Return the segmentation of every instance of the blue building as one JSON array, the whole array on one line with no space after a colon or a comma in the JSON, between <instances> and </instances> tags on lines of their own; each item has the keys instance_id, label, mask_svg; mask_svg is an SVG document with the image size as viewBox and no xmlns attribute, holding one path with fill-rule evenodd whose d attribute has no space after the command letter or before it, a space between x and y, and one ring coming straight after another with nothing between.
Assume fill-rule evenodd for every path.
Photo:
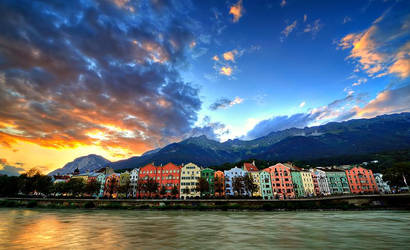
<instances>
[{"instance_id":1,"label":"blue building","mask_svg":"<svg viewBox=\"0 0 410 250\"><path fill-rule=\"evenodd\" d=\"M224 171L225 181L225 192L227 196L245 195L250 196L250 194L245 191L243 180L242 181L242 188L239 190L234 190L233 183L234 179L237 178L243 178L247 173L248 172L238 167L234 167L233 169L227 170Z\"/></svg>"}]
</instances>

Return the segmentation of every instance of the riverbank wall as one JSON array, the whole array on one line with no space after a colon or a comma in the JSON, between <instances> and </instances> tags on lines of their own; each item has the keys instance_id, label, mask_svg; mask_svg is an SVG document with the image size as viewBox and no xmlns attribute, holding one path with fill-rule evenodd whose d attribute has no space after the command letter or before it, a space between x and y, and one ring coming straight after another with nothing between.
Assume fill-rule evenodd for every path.
<instances>
[{"instance_id":1,"label":"riverbank wall","mask_svg":"<svg viewBox=\"0 0 410 250\"><path fill-rule=\"evenodd\" d=\"M391 209L410 210L410 193L405 194L371 195L336 196L320 198L297 199L289 200L271 200L249 199L212 199L190 200L179 200L151 199L147 200L127 199L117 199L113 200L97 199L70 199L30 198L0 198L0 207L25 207L32 208L36 207L43 208L77 208L100 209L149 209L172 210L184 209L199 210L355 210L378 209Z\"/></svg>"}]
</instances>

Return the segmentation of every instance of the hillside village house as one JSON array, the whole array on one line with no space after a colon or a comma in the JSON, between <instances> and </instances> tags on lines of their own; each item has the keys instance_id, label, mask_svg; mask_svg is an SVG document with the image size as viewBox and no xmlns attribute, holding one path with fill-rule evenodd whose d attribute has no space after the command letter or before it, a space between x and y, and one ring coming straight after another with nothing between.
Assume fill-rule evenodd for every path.
<instances>
[{"instance_id":1,"label":"hillside village house","mask_svg":"<svg viewBox=\"0 0 410 250\"><path fill-rule=\"evenodd\" d=\"M180 185L180 197L183 199L189 198L200 197L200 192L196 190L198 180L201 176L201 168L198 166L192 163L187 163L189 164L184 165L181 170Z\"/></svg>"}]
</instances>

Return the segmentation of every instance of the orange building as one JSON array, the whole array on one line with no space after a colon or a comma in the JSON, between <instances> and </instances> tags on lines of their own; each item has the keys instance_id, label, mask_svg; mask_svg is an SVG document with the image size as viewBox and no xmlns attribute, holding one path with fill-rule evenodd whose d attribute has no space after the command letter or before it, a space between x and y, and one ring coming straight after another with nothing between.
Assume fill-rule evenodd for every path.
<instances>
[{"instance_id":1,"label":"orange building","mask_svg":"<svg viewBox=\"0 0 410 250\"><path fill-rule=\"evenodd\" d=\"M174 186L178 188L178 193L175 198L179 198L180 188L180 178L181 170L182 166L178 166L173 164L174 163L169 163L161 167L157 167L158 171L157 170L157 174L160 178L159 182L159 186L160 190L162 186L165 186L166 190L167 193L165 195L161 195L161 199L163 197L171 197L172 195L172 190Z\"/></svg>"},{"instance_id":2,"label":"orange building","mask_svg":"<svg viewBox=\"0 0 410 250\"><path fill-rule=\"evenodd\" d=\"M359 167L355 166L355 167L345 170L349 185L351 192L356 194L365 193L374 193L378 192L378 188L372 171L359 166Z\"/></svg>"},{"instance_id":3,"label":"orange building","mask_svg":"<svg viewBox=\"0 0 410 250\"><path fill-rule=\"evenodd\" d=\"M215 197L224 197L225 195L225 179L224 172L223 172L219 170L214 172L214 183L215 187L214 189L215 193Z\"/></svg>"},{"instance_id":4,"label":"orange building","mask_svg":"<svg viewBox=\"0 0 410 250\"><path fill-rule=\"evenodd\" d=\"M270 172L269 173L271 177L272 187L274 198L285 199L295 198L295 194L293 186L293 184L291 176L291 168L280 163L265 169L263 170L268 172Z\"/></svg>"}]
</instances>

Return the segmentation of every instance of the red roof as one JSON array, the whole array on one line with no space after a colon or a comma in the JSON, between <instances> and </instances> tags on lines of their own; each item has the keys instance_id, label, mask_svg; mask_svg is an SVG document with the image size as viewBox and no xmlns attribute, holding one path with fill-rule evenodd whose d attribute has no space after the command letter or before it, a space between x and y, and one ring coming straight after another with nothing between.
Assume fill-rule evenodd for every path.
<instances>
[{"instance_id":1,"label":"red roof","mask_svg":"<svg viewBox=\"0 0 410 250\"><path fill-rule=\"evenodd\" d=\"M258 168L252 163L244 163L244 170L248 171L249 172L258 171Z\"/></svg>"}]
</instances>

